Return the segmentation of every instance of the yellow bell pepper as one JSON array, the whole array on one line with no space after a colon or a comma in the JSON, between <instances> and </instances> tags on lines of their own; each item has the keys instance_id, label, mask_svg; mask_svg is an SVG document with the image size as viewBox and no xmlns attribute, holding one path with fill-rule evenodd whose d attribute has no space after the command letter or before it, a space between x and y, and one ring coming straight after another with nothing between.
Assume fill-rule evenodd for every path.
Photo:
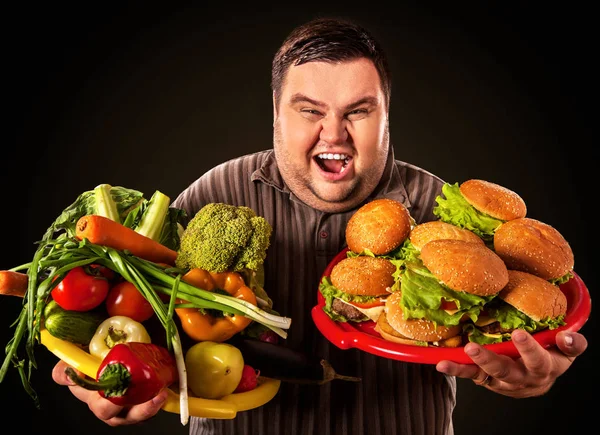
<instances>
[{"instance_id":1,"label":"yellow bell pepper","mask_svg":"<svg viewBox=\"0 0 600 435\"><path fill-rule=\"evenodd\" d=\"M237 412L248 410L264 405L274 397L279 389L281 381L268 378L259 378L259 384L255 389L242 393L237 393L226 396L219 400L205 399L190 396L188 402L189 414L197 417L219 419L231 419L236 417ZM73 343L59 339L53 336L46 330L41 328L41 343L56 356L68 364L95 380L101 359L89 354ZM168 388L168 397L162 408L165 412L180 413L179 394Z\"/></svg>"},{"instance_id":2,"label":"yellow bell pepper","mask_svg":"<svg viewBox=\"0 0 600 435\"><path fill-rule=\"evenodd\" d=\"M98 327L89 344L89 350L90 354L99 358L103 359L116 344L128 342L137 342L150 343L151 339L145 327L140 323L126 316L112 316L103 321Z\"/></svg>"}]
</instances>

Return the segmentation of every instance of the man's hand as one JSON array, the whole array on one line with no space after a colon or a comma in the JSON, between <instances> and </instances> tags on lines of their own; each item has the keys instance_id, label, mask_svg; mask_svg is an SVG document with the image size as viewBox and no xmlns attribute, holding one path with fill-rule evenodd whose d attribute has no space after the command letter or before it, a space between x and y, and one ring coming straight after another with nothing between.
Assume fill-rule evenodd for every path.
<instances>
[{"instance_id":1,"label":"man's hand","mask_svg":"<svg viewBox=\"0 0 600 435\"><path fill-rule=\"evenodd\" d=\"M507 356L497 354L475 343L468 343L463 349L475 364L458 364L447 360L439 362L436 366L437 370L446 374L472 380L477 384L490 390L510 397L521 398L543 395L549 390L559 376L563 374L571 365L577 356L581 355L587 347L587 341L584 336L576 332L562 331L556 335L556 347L545 349L526 331L519 329L512 332L512 340L521 357L514 360Z\"/></svg>"},{"instance_id":2,"label":"man's hand","mask_svg":"<svg viewBox=\"0 0 600 435\"><path fill-rule=\"evenodd\" d=\"M64 361L59 361L53 369L52 376L53 380L60 385L64 385L68 386L74 396L87 404L89 408L95 416L110 426L116 426L136 424L148 419L153 416L160 410L168 395L166 389L164 389L150 401L137 405L125 408L114 404L101 396L97 391L91 391L79 386L74 385L65 373L65 368L69 366Z\"/></svg>"}]
</instances>

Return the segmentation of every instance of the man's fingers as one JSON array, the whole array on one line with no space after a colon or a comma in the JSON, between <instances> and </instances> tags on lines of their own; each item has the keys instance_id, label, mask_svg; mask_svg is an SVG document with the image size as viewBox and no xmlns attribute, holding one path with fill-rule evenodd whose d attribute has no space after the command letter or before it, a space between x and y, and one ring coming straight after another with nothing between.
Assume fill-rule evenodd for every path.
<instances>
[{"instance_id":1,"label":"man's fingers","mask_svg":"<svg viewBox=\"0 0 600 435\"><path fill-rule=\"evenodd\" d=\"M70 366L60 359L59 361L54 367L52 373L52 377L55 382L60 385L73 385L73 383L68 377L65 372L65 369Z\"/></svg>"},{"instance_id":2,"label":"man's fingers","mask_svg":"<svg viewBox=\"0 0 600 435\"><path fill-rule=\"evenodd\" d=\"M111 426L126 425L136 424L148 419L157 414L162 407L168 396L168 392L165 388L154 398L144 403L127 408L117 405L102 397L97 391L89 390L74 384L65 373L65 369L70 366L60 359L52 371L52 378L57 384L68 386L73 395L81 401L86 403L93 414L99 419ZM79 376L85 376L84 374L76 370Z\"/></svg>"},{"instance_id":3,"label":"man's fingers","mask_svg":"<svg viewBox=\"0 0 600 435\"><path fill-rule=\"evenodd\" d=\"M531 375L541 378L548 376L551 372L553 363L552 358L548 352L529 334L525 330L517 329L511 333L511 339L519 353L526 368Z\"/></svg>"},{"instance_id":4,"label":"man's fingers","mask_svg":"<svg viewBox=\"0 0 600 435\"><path fill-rule=\"evenodd\" d=\"M104 418L105 423L111 426L117 426L137 424L142 422L152 417L159 412L168 396L167 390L163 389L159 394L152 399L144 403L127 408L121 408L121 411L109 418ZM106 416L110 416L108 407L100 401L94 403L95 414L100 418Z\"/></svg>"},{"instance_id":5,"label":"man's fingers","mask_svg":"<svg viewBox=\"0 0 600 435\"><path fill-rule=\"evenodd\" d=\"M106 421L118 416L122 412L124 408L115 404L104 398L96 391L87 391L94 394L88 395L86 401L90 409L96 417L102 420ZM80 387L75 387L86 391L86 390ZM75 391L72 390L73 394L77 395Z\"/></svg>"},{"instance_id":6,"label":"man's fingers","mask_svg":"<svg viewBox=\"0 0 600 435\"><path fill-rule=\"evenodd\" d=\"M65 369L70 366L60 359L59 361L52 370L52 379L58 384L68 386L72 394L81 401L86 403L92 412L101 420L108 420L115 417L122 411L123 407L116 405L100 396L97 391L88 390L82 387L75 385L65 372ZM79 376L85 376L84 374L77 370L76 371Z\"/></svg>"},{"instance_id":7,"label":"man's fingers","mask_svg":"<svg viewBox=\"0 0 600 435\"><path fill-rule=\"evenodd\" d=\"M509 357L504 355L500 355L486 349L482 346L475 343L468 343L465 347L465 352L473 361L478 366L486 373L495 379L511 383L518 382L524 375L522 369ZM485 376L478 372L474 380L482 381Z\"/></svg>"},{"instance_id":8,"label":"man's fingers","mask_svg":"<svg viewBox=\"0 0 600 435\"><path fill-rule=\"evenodd\" d=\"M158 413L162 407L167 398L168 394L167 390L163 389L159 394L152 399L144 403L131 407L127 415L127 424L134 424L148 419Z\"/></svg>"},{"instance_id":9,"label":"man's fingers","mask_svg":"<svg viewBox=\"0 0 600 435\"><path fill-rule=\"evenodd\" d=\"M560 331L556 336L556 343L558 347L565 355L569 357L574 358L582 354L587 348L588 343L586 338L582 334L574 332L568 331Z\"/></svg>"},{"instance_id":10,"label":"man's fingers","mask_svg":"<svg viewBox=\"0 0 600 435\"><path fill-rule=\"evenodd\" d=\"M481 369L477 365L469 364L458 364L454 362L445 360L437 363L436 370L447 375L454 376L467 379L471 379L476 380L481 372Z\"/></svg>"}]
</instances>

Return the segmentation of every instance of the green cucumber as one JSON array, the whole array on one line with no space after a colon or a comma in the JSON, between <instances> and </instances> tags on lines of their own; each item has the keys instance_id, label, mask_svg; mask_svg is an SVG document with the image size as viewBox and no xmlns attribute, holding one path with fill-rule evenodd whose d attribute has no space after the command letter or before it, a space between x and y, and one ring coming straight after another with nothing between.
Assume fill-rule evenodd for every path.
<instances>
[{"instance_id":1,"label":"green cucumber","mask_svg":"<svg viewBox=\"0 0 600 435\"><path fill-rule=\"evenodd\" d=\"M53 299L46 306L44 310L44 325L47 331L54 337L83 346L87 346L95 333L99 325L105 320L105 316L97 312L93 311L81 312L63 309Z\"/></svg>"}]
</instances>

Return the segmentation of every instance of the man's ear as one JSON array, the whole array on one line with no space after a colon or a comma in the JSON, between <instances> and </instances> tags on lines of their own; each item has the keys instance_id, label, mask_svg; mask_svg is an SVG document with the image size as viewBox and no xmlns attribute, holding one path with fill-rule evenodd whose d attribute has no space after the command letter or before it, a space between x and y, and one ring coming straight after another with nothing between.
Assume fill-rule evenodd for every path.
<instances>
[{"instance_id":1,"label":"man's ear","mask_svg":"<svg viewBox=\"0 0 600 435\"><path fill-rule=\"evenodd\" d=\"M275 120L277 119L277 112L276 95L274 91L272 95L273 109L273 124L275 124Z\"/></svg>"}]
</instances>

